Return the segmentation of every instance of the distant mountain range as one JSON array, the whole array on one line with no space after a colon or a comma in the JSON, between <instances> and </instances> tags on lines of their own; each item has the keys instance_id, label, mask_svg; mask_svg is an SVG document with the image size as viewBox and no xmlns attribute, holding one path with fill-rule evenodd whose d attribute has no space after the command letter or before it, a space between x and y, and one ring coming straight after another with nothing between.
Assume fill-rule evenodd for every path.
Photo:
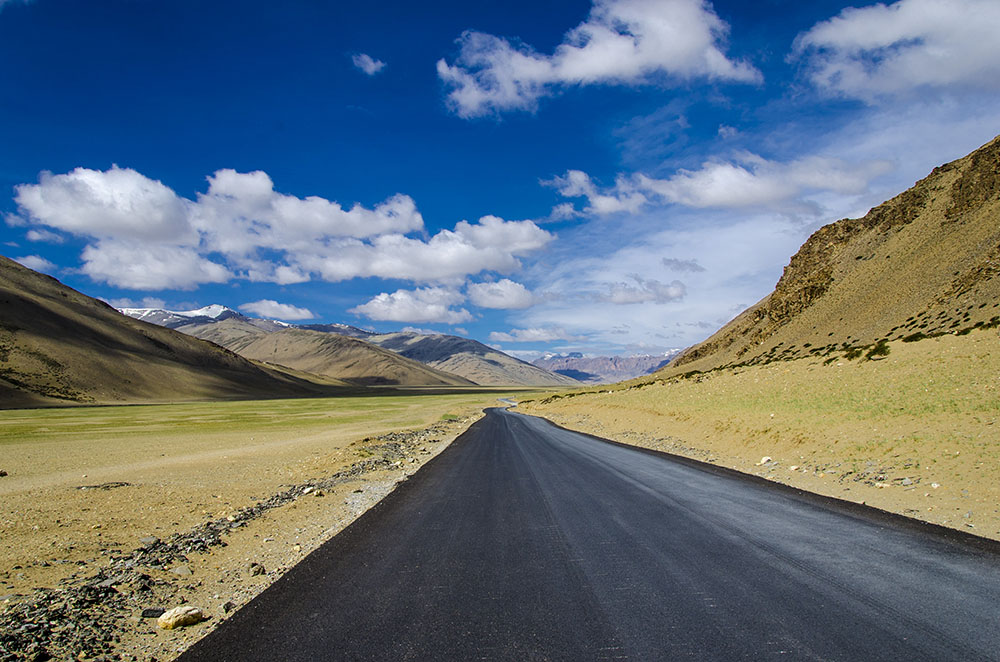
<instances>
[{"instance_id":1,"label":"distant mountain range","mask_svg":"<svg viewBox=\"0 0 1000 662\"><path fill-rule=\"evenodd\" d=\"M239 398L289 397L338 393L347 385L344 381L301 374L289 369L270 367L252 361L223 348L185 334L124 316L103 302L85 295L0 255L0 408L40 406L67 403L159 402L181 400L209 400Z\"/></svg>"},{"instance_id":2,"label":"distant mountain range","mask_svg":"<svg viewBox=\"0 0 1000 662\"><path fill-rule=\"evenodd\" d=\"M590 384L612 383L629 379L652 373L666 366L681 350L677 349L658 355L612 356L585 356L581 353L547 354L532 362L535 366Z\"/></svg>"},{"instance_id":3,"label":"distant mountain range","mask_svg":"<svg viewBox=\"0 0 1000 662\"><path fill-rule=\"evenodd\" d=\"M810 356L820 357L851 350L863 353L875 347L880 341L913 340L944 333L959 333L1000 324L1000 136L965 157L938 167L907 191L874 208L861 219L843 219L818 229L791 259L774 291L701 343L685 351L663 371L663 375Z\"/></svg>"},{"instance_id":4,"label":"distant mountain range","mask_svg":"<svg viewBox=\"0 0 1000 662\"><path fill-rule=\"evenodd\" d=\"M297 325L279 321L248 317L230 308L218 304L190 311L171 311L159 309L127 308L120 309L125 315L170 327L184 333L216 343L246 357L339 378L356 384L450 385L579 386L576 379L549 371L505 354L471 339L442 334L427 335L407 332L378 334L345 324L315 324Z\"/></svg>"}]
</instances>

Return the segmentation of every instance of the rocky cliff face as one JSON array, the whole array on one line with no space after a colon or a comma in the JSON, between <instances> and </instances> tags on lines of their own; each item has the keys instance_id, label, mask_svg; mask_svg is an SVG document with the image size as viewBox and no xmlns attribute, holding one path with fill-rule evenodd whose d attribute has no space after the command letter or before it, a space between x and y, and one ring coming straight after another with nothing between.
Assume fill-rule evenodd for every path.
<instances>
[{"instance_id":1,"label":"rocky cliff face","mask_svg":"<svg viewBox=\"0 0 1000 662\"><path fill-rule=\"evenodd\" d=\"M702 343L690 349L672 363L671 369L708 369L728 364L755 363L829 352L838 347L864 346L880 340L955 331L996 322L1000 283L1000 137L966 157L939 167L909 190L874 208L862 218L841 220L821 228L811 236L790 261L773 292Z\"/></svg>"}]
</instances>

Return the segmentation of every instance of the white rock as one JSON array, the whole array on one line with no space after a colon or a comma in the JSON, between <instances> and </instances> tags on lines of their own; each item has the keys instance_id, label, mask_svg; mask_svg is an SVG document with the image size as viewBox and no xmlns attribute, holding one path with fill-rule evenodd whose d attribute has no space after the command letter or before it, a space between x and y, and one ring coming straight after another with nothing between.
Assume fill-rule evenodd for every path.
<instances>
[{"instance_id":1,"label":"white rock","mask_svg":"<svg viewBox=\"0 0 1000 662\"><path fill-rule=\"evenodd\" d=\"M188 605L184 605L174 608L166 612L159 617L157 621L160 628L165 629L171 629L196 624L206 619L205 615L199 608Z\"/></svg>"},{"instance_id":2,"label":"white rock","mask_svg":"<svg viewBox=\"0 0 1000 662\"><path fill-rule=\"evenodd\" d=\"M758 461L757 466L760 466L768 463L772 461L772 457L770 456L763 456L759 462Z\"/></svg>"}]
</instances>

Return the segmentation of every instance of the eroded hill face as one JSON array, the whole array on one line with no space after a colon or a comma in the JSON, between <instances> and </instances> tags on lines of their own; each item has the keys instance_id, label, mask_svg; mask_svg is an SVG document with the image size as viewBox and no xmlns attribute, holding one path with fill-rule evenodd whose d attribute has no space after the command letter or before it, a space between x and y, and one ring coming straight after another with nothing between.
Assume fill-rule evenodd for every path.
<instances>
[{"instance_id":1,"label":"eroded hill face","mask_svg":"<svg viewBox=\"0 0 1000 662\"><path fill-rule=\"evenodd\" d=\"M792 258L773 292L704 342L689 349L660 374L665 375L742 364L762 364L773 360L822 355L850 348L870 348L883 339L892 340L963 331L1000 322L1000 137L967 156L938 168L907 191L871 210L864 218L839 220L816 231Z\"/></svg>"},{"instance_id":2,"label":"eroded hill face","mask_svg":"<svg viewBox=\"0 0 1000 662\"><path fill-rule=\"evenodd\" d=\"M299 396L324 392L328 387L254 364L232 352L181 333L124 316L106 304L67 287L55 279L33 271L0 256L0 408L66 403L148 402L170 400L206 400L224 398Z\"/></svg>"}]
</instances>

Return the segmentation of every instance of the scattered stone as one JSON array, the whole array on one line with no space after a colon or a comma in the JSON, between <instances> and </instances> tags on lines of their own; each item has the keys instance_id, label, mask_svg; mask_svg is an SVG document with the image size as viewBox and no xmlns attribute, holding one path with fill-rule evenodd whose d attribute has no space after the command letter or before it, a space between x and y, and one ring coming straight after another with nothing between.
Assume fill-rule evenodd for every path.
<instances>
[{"instance_id":1,"label":"scattered stone","mask_svg":"<svg viewBox=\"0 0 1000 662\"><path fill-rule=\"evenodd\" d=\"M790 471L797 471L799 468L799 466L797 465L791 465L789 468Z\"/></svg>"},{"instance_id":2,"label":"scattered stone","mask_svg":"<svg viewBox=\"0 0 1000 662\"><path fill-rule=\"evenodd\" d=\"M912 479L908 477L904 478L903 478L900 484L906 486L912 485L913 483Z\"/></svg>"},{"instance_id":3,"label":"scattered stone","mask_svg":"<svg viewBox=\"0 0 1000 662\"><path fill-rule=\"evenodd\" d=\"M228 601L222 605L223 612L228 614L236 608L235 602Z\"/></svg>"},{"instance_id":4,"label":"scattered stone","mask_svg":"<svg viewBox=\"0 0 1000 662\"><path fill-rule=\"evenodd\" d=\"M179 565L170 569L170 572L180 576L192 576L193 572L189 566L185 565Z\"/></svg>"},{"instance_id":5,"label":"scattered stone","mask_svg":"<svg viewBox=\"0 0 1000 662\"><path fill-rule=\"evenodd\" d=\"M307 486L302 492L303 495L307 495L315 490L313 486Z\"/></svg>"},{"instance_id":6,"label":"scattered stone","mask_svg":"<svg viewBox=\"0 0 1000 662\"><path fill-rule=\"evenodd\" d=\"M141 618L148 619L154 618L158 618L165 613L165 609L161 608L144 608L141 613Z\"/></svg>"},{"instance_id":7,"label":"scattered stone","mask_svg":"<svg viewBox=\"0 0 1000 662\"><path fill-rule=\"evenodd\" d=\"M116 488L130 486L131 484L127 482L116 481L99 484L79 486L76 488L79 490L86 490L97 489L108 490ZM81 477L85 478L88 476L84 475Z\"/></svg>"},{"instance_id":8,"label":"scattered stone","mask_svg":"<svg viewBox=\"0 0 1000 662\"><path fill-rule=\"evenodd\" d=\"M2 470L0 470L0 477L5 477L9 475L6 471Z\"/></svg>"},{"instance_id":9,"label":"scattered stone","mask_svg":"<svg viewBox=\"0 0 1000 662\"><path fill-rule=\"evenodd\" d=\"M139 543L144 546L150 546L155 545L160 542L160 538L153 536L147 536L139 539Z\"/></svg>"},{"instance_id":10,"label":"scattered stone","mask_svg":"<svg viewBox=\"0 0 1000 662\"><path fill-rule=\"evenodd\" d=\"M759 462L758 461L757 466L759 466L767 464L773 461L771 456L763 456Z\"/></svg>"},{"instance_id":11,"label":"scattered stone","mask_svg":"<svg viewBox=\"0 0 1000 662\"><path fill-rule=\"evenodd\" d=\"M252 576L256 576L265 574L266 570L262 564L255 562L251 562L248 567L248 570Z\"/></svg>"},{"instance_id":12,"label":"scattered stone","mask_svg":"<svg viewBox=\"0 0 1000 662\"><path fill-rule=\"evenodd\" d=\"M199 608L188 605L184 605L174 608L164 613L158 617L157 622L160 628L165 629L171 629L193 625L206 620L206 616Z\"/></svg>"},{"instance_id":13,"label":"scattered stone","mask_svg":"<svg viewBox=\"0 0 1000 662\"><path fill-rule=\"evenodd\" d=\"M291 548L296 552L301 552L301 545L297 544L296 544Z\"/></svg>"},{"instance_id":14,"label":"scattered stone","mask_svg":"<svg viewBox=\"0 0 1000 662\"><path fill-rule=\"evenodd\" d=\"M936 483L931 483L931 487L934 489L938 489L940 486L940 484Z\"/></svg>"}]
</instances>

